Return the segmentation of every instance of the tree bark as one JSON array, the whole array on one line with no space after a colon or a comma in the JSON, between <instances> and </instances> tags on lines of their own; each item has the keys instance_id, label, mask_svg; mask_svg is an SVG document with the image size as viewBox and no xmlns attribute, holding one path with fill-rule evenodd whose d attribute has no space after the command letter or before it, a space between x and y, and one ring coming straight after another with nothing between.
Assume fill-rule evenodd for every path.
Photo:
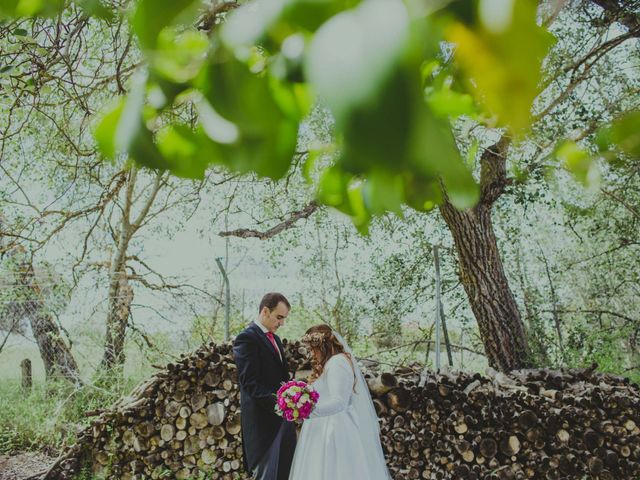
<instances>
[{"instance_id":1,"label":"tree bark","mask_svg":"<svg viewBox=\"0 0 640 480\"><path fill-rule=\"evenodd\" d=\"M64 378L75 382L79 381L79 370L76 362L69 348L63 340L60 329L48 311L42 296L41 288L35 276L31 260L24 259L20 264L18 280L18 285L24 287L24 297L21 302L23 318L29 318L32 330L36 340L45 369L46 376L48 380L55 378Z\"/></svg>"},{"instance_id":2,"label":"tree bark","mask_svg":"<svg viewBox=\"0 0 640 480\"><path fill-rule=\"evenodd\" d=\"M124 347L127 326L131 303L133 299L133 291L127 280L126 265L126 256L129 243L133 235L133 227L130 222L130 218L137 175L137 170L132 169L128 176L117 247L115 256L112 260L109 272L109 288L108 295L109 307L106 322L106 334L103 358L101 364L102 369L109 371L115 367L123 365L125 360Z\"/></svg>"},{"instance_id":3,"label":"tree bark","mask_svg":"<svg viewBox=\"0 0 640 480\"><path fill-rule=\"evenodd\" d=\"M137 169L132 168L128 175L115 256L112 260L109 275L109 308L106 323L106 334L104 351L101 368L108 371L123 365L125 360L124 348L129 316L134 294L133 289L129 283L129 277L126 271L127 263L127 251L132 238L141 227L150 211L163 184L163 173L157 173L147 197L141 205L139 213L132 218L132 212L135 200L134 195L137 178Z\"/></svg>"},{"instance_id":4,"label":"tree bark","mask_svg":"<svg viewBox=\"0 0 640 480\"><path fill-rule=\"evenodd\" d=\"M447 200L440 207L440 211L452 234L457 252L460 271L460 280L464 287L477 322L490 366L504 372L529 366L530 362L529 348L524 327L517 304L511 290L503 267L491 218L492 205L502 194L507 183L506 174L506 154L509 142L504 136L497 144L485 150L481 159L481 197L477 207L464 211L459 211Z\"/></svg>"},{"instance_id":5,"label":"tree bark","mask_svg":"<svg viewBox=\"0 0 640 480\"><path fill-rule=\"evenodd\" d=\"M114 274L110 282L109 295L109 310L106 323L107 327L103 360L101 365L106 369L112 369L123 364L125 360L124 347L131 304L133 300L133 290L128 282L126 273L122 270L117 271L113 270ZM124 270L124 262L120 265Z\"/></svg>"}]
</instances>

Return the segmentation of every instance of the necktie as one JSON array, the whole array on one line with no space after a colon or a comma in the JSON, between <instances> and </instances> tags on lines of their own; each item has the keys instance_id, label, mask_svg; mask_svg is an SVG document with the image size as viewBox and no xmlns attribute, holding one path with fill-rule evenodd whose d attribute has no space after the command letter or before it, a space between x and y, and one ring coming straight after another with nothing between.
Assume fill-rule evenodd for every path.
<instances>
[{"instance_id":1,"label":"necktie","mask_svg":"<svg viewBox=\"0 0 640 480\"><path fill-rule=\"evenodd\" d=\"M278 356L279 358L280 356L280 352L276 342L274 336L272 332L266 332L266 334L274 348Z\"/></svg>"}]
</instances>

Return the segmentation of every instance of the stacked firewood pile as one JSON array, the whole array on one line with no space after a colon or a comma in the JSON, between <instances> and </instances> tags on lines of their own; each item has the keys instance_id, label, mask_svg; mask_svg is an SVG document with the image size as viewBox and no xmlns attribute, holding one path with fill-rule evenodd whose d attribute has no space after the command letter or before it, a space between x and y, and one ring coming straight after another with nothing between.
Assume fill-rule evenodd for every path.
<instances>
[{"instance_id":1,"label":"stacked firewood pile","mask_svg":"<svg viewBox=\"0 0 640 480\"><path fill-rule=\"evenodd\" d=\"M566 371L530 370L504 374L489 370L486 375L459 373L435 374L417 366L379 374L375 363L364 366L376 408L381 420L381 439L393 479L635 479L640 478L640 388L623 378L595 373L593 369ZM71 478L84 466L109 478L122 479L162 478L193 479L204 473L211 479L244 479L240 426L239 393L231 346L210 344L172 364L142 384L110 409L99 414L88 428L81 432L76 443L40 478L59 479ZM296 343L286 345L291 365L300 372L309 368L303 347Z\"/></svg>"},{"instance_id":2,"label":"stacked firewood pile","mask_svg":"<svg viewBox=\"0 0 640 480\"><path fill-rule=\"evenodd\" d=\"M374 402L382 423L382 438L393 479L582 479L587 478L640 480L640 389L624 378L594 373L594 369L560 371L540 370L516 371L507 376L489 369L486 376L465 373L443 374L424 372L419 376L413 369L403 369L391 374L383 374L370 380L370 387L376 398Z\"/></svg>"}]
</instances>

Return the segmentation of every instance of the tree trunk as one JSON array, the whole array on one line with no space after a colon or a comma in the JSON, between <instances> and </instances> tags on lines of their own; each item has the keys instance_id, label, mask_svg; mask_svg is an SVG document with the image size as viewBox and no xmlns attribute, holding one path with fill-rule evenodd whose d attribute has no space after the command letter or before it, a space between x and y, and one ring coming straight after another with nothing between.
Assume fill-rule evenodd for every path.
<instances>
[{"instance_id":1,"label":"tree trunk","mask_svg":"<svg viewBox=\"0 0 640 480\"><path fill-rule=\"evenodd\" d=\"M101 368L108 371L117 366L123 365L125 360L124 347L126 332L131 303L133 299L133 291L128 282L126 270L126 254L134 229L130 222L130 217L136 178L136 170L132 169L128 177L121 222L116 253L111 263L109 274L109 290L108 294L109 304L106 323L106 334L103 358L101 364Z\"/></svg>"},{"instance_id":2,"label":"tree trunk","mask_svg":"<svg viewBox=\"0 0 640 480\"><path fill-rule=\"evenodd\" d=\"M101 365L102 370L110 370L117 366L123 366L125 359L124 346L128 321L134 294L133 289L129 283L129 277L126 271L127 263L127 251L132 238L141 226L149 213L158 193L163 185L162 178L164 173L157 173L146 200L141 203L139 213L132 218L132 213L137 176L137 169L133 168L128 173L127 184L123 206L116 252L111 264L109 275L109 308L106 323L106 333L104 353Z\"/></svg>"},{"instance_id":3,"label":"tree trunk","mask_svg":"<svg viewBox=\"0 0 640 480\"><path fill-rule=\"evenodd\" d=\"M508 371L529 366L529 349L525 331L518 307L509 286L502 263L491 219L491 209L494 202L498 199L507 183L505 161L508 140L504 138L483 153L481 161L481 199L477 206L465 211L459 211L446 200L440 207L440 211L452 234L457 251L460 270L460 279L466 291L472 310L477 321L487 357L491 366L502 371Z\"/></svg>"},{"instance_id":4,"label":"tree trunk","mask_svg":"<svg viewBox=\"0 0 640 480\"><path fill-rule=\"evenodd\" d=\"M47 309L42 297L42 293L34 272L32 262L25 259L20 265L19 285L24 287L24 298L22 302L23 318L29 318L32 330L36 340L45 369L47 380L60 377L74 381L79 381L79 370L76 362L69 348L63 340L58 326Z\"/></svg>"},{"instance_id":5,"label":"tree trunk","mask_svg":"<svg viewBox=\"0 0 640 480\"><path fill-rule=\"evenodd\" d=\"M124 347L127 327L131 304L133 300L133 289L128 283L126 274L123 270L113 276L110 283L109 296L109 308L106 325L107 325L104 353L102 363L102 367L106 369L112 369L116 366L120 366L125 362Z\"/></svg>"}]
</instances>

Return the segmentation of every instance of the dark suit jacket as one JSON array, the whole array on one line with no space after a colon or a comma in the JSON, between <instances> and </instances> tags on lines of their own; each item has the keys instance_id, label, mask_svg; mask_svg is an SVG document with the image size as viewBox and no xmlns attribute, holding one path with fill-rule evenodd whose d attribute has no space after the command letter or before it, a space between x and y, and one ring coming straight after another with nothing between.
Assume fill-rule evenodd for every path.
<instances>
[{"instance_id":1,"label":"dark suit jacket","mask_svg":"<svg viewBox=\"0 0 640 480\"><path fill-rule=\"evenodd\" d=\"M283 346L278 336L274 336L283 358L282 362L267 336L256 324L252 323L236 337L233 349L240 387L241 403L241 418L244 466L247 472L251 473L273 442L283 421L284 420L273 411L276 404L276 393L282 383L289 380L288 366L284 354Z\"/></svg>"}]
</instances>

